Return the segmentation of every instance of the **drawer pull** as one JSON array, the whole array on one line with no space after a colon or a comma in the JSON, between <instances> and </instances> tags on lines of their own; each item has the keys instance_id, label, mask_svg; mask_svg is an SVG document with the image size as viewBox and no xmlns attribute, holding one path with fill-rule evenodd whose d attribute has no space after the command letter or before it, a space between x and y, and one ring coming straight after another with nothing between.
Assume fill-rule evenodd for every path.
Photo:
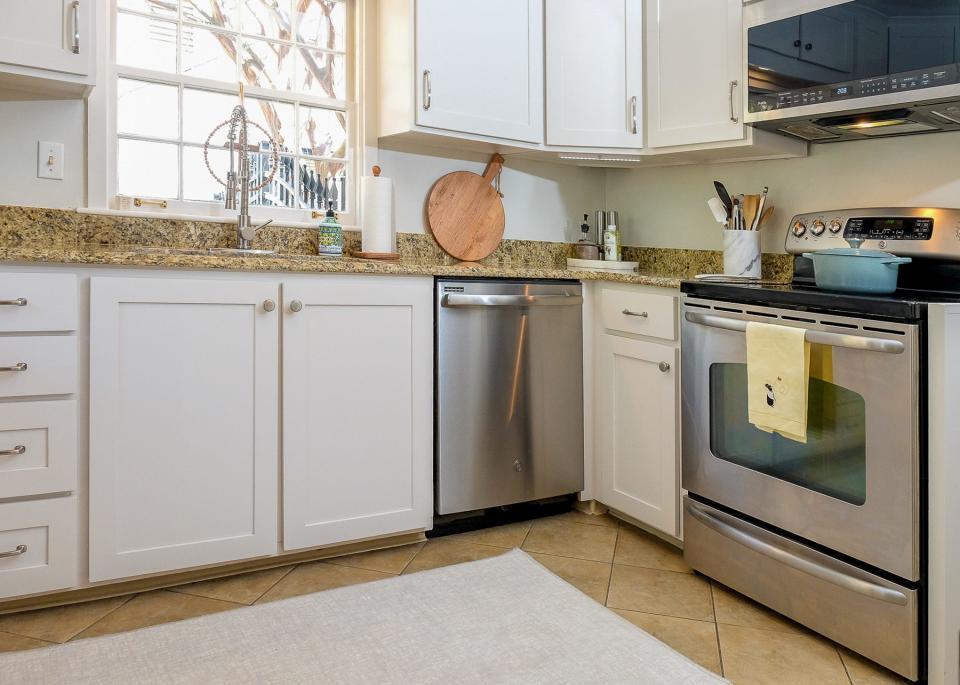
<instances>
[{"instance_id":1,"label":"drawer pull","mask_svg":"<svg viewBox=\"0 0 960 685\"><path fill-rule=\"evenodd\" d=\"M0 300L0 306L16 306L20 307L27 306L28 302L26 298L21 297L16 299L8 300Z\"/></svg>"},{"instance_id":2,"label":"drawer pull","mask_svg":"<svg viewBox=\"0 0 960 685\"><path fill-rule=\"evenodd\" d=\"M671 367L670 363L664 362L659 362L658 367L661 372L666 373L670 371Z\"/></svg>"},{"instance_id":3,"label":"drawer pull","mask_svg":"<svg viewBox=\"0 0 960 685\"><path fill-rule=\"evenodd\" d=\"M20 362L12 366L0 367L0 372L19 372L27 370L29 364L22 362Z\"/></svg>"},{"instance_id":4,"label":"drawer pull","mask_svg":"<svg viewBox=\"0 0 960 685\"><path fill-rule=\"evenodd\" d=\"M4 450L0 450L0 456L16 456L24 454L26 451L26 447L23 445L18 445L10 449Z\"/></svg>"},{"instance_id":5,"label":"drawer pull","mask_svg":"<svg viewBox=\"0 0 960 685\"><path fill-rule=\"evenodd\" d=\"M0 558L6 558L19 556L27 552L28 548L27 545L20 544L13 550L4 552L0 552Z\"/></svg>"},{"instance_id":6,"label":"drawer pull","mask_svg":"<svg viewBox=\"0 0 960 685\"><path fill-rule=\"evenodd\" d=\"M643 318L648 318L649 316L648 312L635 312L631 310L627 309L622 309L622 315Z\"/></svg>"}]
</instances>

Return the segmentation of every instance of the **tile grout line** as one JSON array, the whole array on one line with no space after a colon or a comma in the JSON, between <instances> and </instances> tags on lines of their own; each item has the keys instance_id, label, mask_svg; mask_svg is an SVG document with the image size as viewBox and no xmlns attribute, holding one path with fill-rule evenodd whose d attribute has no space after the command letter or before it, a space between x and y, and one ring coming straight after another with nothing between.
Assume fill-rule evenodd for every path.
<instances>
[{"instance_id":1,"label":"tile grout line","mask_svg":"<svg viewBox=\"0 0 960 685\"><path fill-rule=\"evenodd\" d=\"M850 684L851 685L855 685L854 682L853 677L849 670L838 645L835 642L834 648L840 661L846 675Z\"/></svg>"},{"instance_id":2,"label":"tile grout line","mask_svg":"<svg viewBox=\"0 0 960 685\"><path fill-rule=\"evenodd\" d=\"M43 643L43 646L52 646L66 643L59 643L46 639L33 637L26 635L24 635L7 630L0 631L0 636L7 635L17 638L28 639ZM18 649L16 650L11 650L14 652L27 651L25 650Z\"/></svg>"},{"instance_id":3,"label":"tile grout line","mask_svg":"<svg viewBox=\"0 0 960 685\"><path fill-rule=\"evenodd\" d=\"M269 592L292 573L294 569L301 565L297 563L289 566L286 572L258 596L249 606L253 606Z\"/></svg>"},{"instance_id":4,"label":"tile grout line","mask_svg":"<svg viewBox=\"0 0 960 685\"><path fill-rule=\"evenodd\" d=\"M143 593L131 593L122 602L102 616L88 625L71 635L63 644L73 641L78 636L95 625L99 623L134 599L134 598Z\"/></svg>"},{"instance_id":5,"label":"tile grout line","mask_svg":"<svg viewBox=\"0 0 960 685\"><path fill-rule=\"evenodd\" d=\"M616 552L619 541L620 531L620 523L619 520L616 529L616 533L614 541L613 554L609 565L610 569L608 575L607 589L605 595L603 603L605 607L608 607L609 596L612 583L612 577L616 556Z\"/></svg>"},{"instance_id":6,"label":"tile grout line","mask_svg":"<svg viewBox=\"0 0 960 685\"><path fill-rule=\"evenodd\" d=\"M428 544L429 540L423 542L419 549L416 552L404 566L401 570L397 575L398 577L404 574L407 569L419 555Z\"/></svg>"},{"instance_id":7,"label":"tile grout line","mask_svg":"<svg viewBox=\"0 0 960 685\"><path fill-rule=\"evenodd\" d=\"M710 596L714 619L713 625L714 625L717 649L717 652L720 664L720 675L725 677L724 672L723 655L722 648L719 636L719 624L716 609L716 603L714 593L714 586L712 581L709 581Z\"/></svg>"}]
</instances>

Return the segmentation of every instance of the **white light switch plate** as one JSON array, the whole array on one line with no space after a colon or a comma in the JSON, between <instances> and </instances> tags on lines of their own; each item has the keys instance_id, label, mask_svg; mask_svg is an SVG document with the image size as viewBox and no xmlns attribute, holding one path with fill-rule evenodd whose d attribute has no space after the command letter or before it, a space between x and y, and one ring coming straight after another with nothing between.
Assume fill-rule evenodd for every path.
<instances>
[{"instance_id":1,"label":"white light switch plate","mask_svg":"<svg viewBox=\"0 0 960 685\"><path fill-rule=\"evenodd\" d=\"M55 142L38 141L38 159L37 174L38 178L55 179L62 180L64 176L64 144Z\"/></svg>"}]
</instances>

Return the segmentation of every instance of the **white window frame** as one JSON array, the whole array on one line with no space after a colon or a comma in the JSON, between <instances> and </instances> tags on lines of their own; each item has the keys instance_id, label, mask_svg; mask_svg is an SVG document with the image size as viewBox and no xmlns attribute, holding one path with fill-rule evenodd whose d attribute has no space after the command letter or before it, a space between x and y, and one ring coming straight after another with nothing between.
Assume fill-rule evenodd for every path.
<instances>
[{"instance_id":1,"label":"white window frame","mask_svg":"<svg viewBox=\"0 0 960 685\"><path fill-rule=\"evenodd\" d=\"M116 0L98 0L97 31L101 58L97 60L97 85L88 99L87 212L226 222L235 222L237 213L215 202L182 200L166 198L166 206L148 203L136 208L129 207L117 193L117 79L125 77L180 86L220 92L230 92L230 84L181 74L173 74L117 65L115 33ZM363 92L361 61L362 0L347 0L346 71L347 101L340 101L303 93L288 93L244 85L245 96L347 111L346 158L334 160L346 162L347 212L338 212L341 223L349 227L359 226L359 184L362 158L359 154L363 116L359 95ZM287 226L314 227L322 213L318 210L250 205L250 212L255 221L273 220L276 225ZM299 137L299 121L295 121L294 136ZM201 28L221 28L196 25Z\"/></svg>"}]
</instances>

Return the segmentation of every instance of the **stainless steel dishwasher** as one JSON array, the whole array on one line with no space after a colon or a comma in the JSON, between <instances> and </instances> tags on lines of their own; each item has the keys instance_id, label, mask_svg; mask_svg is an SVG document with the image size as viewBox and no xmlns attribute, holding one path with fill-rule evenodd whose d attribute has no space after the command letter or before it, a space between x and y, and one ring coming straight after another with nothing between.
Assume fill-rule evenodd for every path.
<instances>
[{"instance_id":1,"label":"stainless steel dishwasher","mask_svg":"<svg viewBox=\"0 0 960 685\"><path fill-rule=\"evenodd\" d=\"M436 507L438 515L471 511L579 492L583 487L583 404L582 295L580 283L556 281L524 282L501 280L438 280L436 287L437 334Z\"/></svg>"}]
</instances>

